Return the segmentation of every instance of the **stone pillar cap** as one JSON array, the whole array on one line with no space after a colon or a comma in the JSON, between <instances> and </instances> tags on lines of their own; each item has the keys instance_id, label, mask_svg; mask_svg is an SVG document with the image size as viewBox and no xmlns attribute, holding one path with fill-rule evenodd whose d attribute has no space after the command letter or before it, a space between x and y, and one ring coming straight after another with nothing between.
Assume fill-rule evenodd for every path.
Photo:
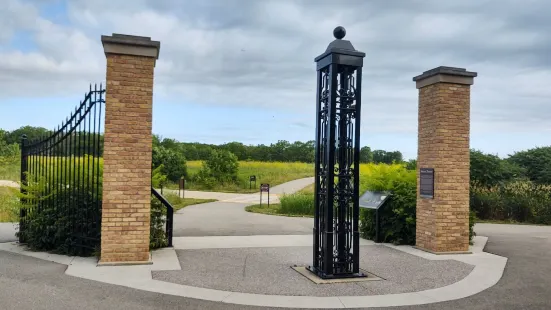
<instances>
[{"instance_id":1,"label":"stone pillar cap","mask_svg":"<svg viewBox=\"0 0 551 310\"><path fill-rule=\"evenodd\" d=\"M464 68L451 67L443 66L439 66L439 67L423 72L423 74L413 77L413 81L415 81L417 88L419 88L434 84L439 82L469 85L473 85L473 79L477 76L477 72L472 72L468 71Z\"/></svg>"},{"instance_id":2,"label":"stone pillar cap","mask_svg":"<svg viewBox=\"0 0 551 310\"><path fill-rule=\"evenodd\" d=\"M151 57L158 59L160 48L160 41L152 41L150 37L127 35L113 33L112 36L101 35L101 39L105 54L118 54Z\"/></svg>"}]
</instances>

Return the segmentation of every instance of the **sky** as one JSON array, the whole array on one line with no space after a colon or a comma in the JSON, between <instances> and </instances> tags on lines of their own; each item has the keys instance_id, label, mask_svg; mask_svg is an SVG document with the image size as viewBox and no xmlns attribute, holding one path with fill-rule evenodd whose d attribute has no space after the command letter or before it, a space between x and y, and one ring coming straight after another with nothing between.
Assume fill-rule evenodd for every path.
<instances>
[{"instance_id":1,"label":"sky","mask_svg":"<svg viewBox=\"0 0 551 310\"><path fill-rule=\"evenodd\" d=\"M0 0L0 129L11 130L27 125L54 128L64 120L84 96L91 83L105 83L105 57L99 37L116 33L145 36L161 42L160 54L155 70L153 132L162 136L187 142L220 143L238 141L248 144L271 144L278 140L301 141L314 140L316 72L314 58L323 52L333 39L332 31L337 26L345 26L347 33L345 39L350 40L356 49L365 52L363 75L361 143L375 149L400 150L406 159L417 157L417 91L411 78L437 66L461 67L478 73L471 88L471 147L503 157L518 151L551 144L551 18L551 1L539 0L390 1L260 0L69 0Z\"/></svg>"}]
</instances>

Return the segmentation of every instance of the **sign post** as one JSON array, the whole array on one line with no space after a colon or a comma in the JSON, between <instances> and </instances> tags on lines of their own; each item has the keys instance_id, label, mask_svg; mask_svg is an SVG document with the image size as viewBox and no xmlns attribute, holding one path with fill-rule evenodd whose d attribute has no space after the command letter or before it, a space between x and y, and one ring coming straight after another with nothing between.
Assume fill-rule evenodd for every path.
<instances>
[{"instance_id":1,"label":"sign post","mask_svg":"<svg viewBox=\"0 0 551 310\"><path fill-rule=\"evenodd\" d=\"M367 191L359 198L359 204L360 208L364 208L371 209L375 210L375 220L376 224L375 225L376 231L375 242L377 243L381 242L380 235L380 227L379 210L385 203L388 199L392 193L386 192Z\"/></svg>"},{"instance_id":2,"label":"sign post","mask_svg":"<svg viewBox=\"0 0 551 310\"><path fill-rule=\"evenodd\" d=\"M270 189L270 185L268 184L261 184L260 189L260 206L262 206L262 194L263 192L267 192L268 198L268 208L270 204L270 195L269 197Z\"/></svg>"},{"instance_id":3,"label":"sign post","mask_svg":"<svg viewBox=\"0 0 551 310\"><path fill-rule=\"evenodd\" d=\"M179 197L180 197L184 198L185 194L185 179L183 178L182 177L179 181ZM180 192L181 190L182 194L180 196Z\"/></svg>"},{"instance_id":4,"label":"sign post","mask_svg":"<svg viewBox=\"0 0 551 310\"><path fill-rule=\"evenodd\" d=\"M254 180L255 186L256 189L256 177L255 175L251 175L249 179L250 183L250 189L252 189L252 183Z\"/></svg>"}]
</instances>

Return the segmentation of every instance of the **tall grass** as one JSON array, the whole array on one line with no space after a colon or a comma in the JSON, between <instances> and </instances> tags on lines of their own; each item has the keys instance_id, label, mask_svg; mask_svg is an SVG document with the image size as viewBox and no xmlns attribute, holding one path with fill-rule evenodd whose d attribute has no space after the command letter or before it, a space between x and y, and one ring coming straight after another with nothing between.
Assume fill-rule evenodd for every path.
<instances>
[{"instance_id":1,"label":"tall grass","mask_svg":"<svg viewBox=\"0 0 551 310\"><path fill-rule=\"evenodd\" d=\"M514 181L489 188L475 185L471 186L470 193L471 191L470 199L471 209L476 212L477 217L484 220L491 220L521 222L540 224L551 224L551 185L539 185L529 181Z\"/></svg>"},{"instance_id":2,"label":"tall grass","mask_svg":"<svg viewBox=\"0 0 551 310\"><path fill-rule=\"evenodd\" d=\"M17 222L19 217L18 218L19 206L19 198L17 197L17 193L18 189L5 187L0 187L0 222Z\"/></svg>"},{"instance_id":3,"label":"tall grass","mask_svg":"<svg viewBox=\"0 0 551 310\"><path fill-rule=\"evenodd\" d=\"M44 182L58 185L65 184L66 186L74 183L75 186L91 188L96 188L97 182L101 188L103 177L103 158L99 158L87 155L80 157L45 156L33 157L28 157L28 170L30 174L38 176L44 176ZM27 182L34 182L33 177L29 176Z\"/></svg>"},{"instance_id":4,"label":"tall grass","mask_svg":"<svg viewBox=\"0 0 551 310\"><path fill-rule=\"evenodd\" d=\"M20 177L20 157L0 157L0 180L19 181Z\"/></svg>"},{"instance_id":5,"label":"tall grass","mask_svg":"<svg viewBox=\"0 0 551 310\"><path fill-rule=\"evenodd\" d=\"M212 191L239 192L258 192L261 183L268 183L273 186L297 179L313 176L314 170L313 164L303 163L271 162L243 161L239 162L238 178L237 182L226 184L218 184ZM186 182L186 189L201 190L206 190L199 184L193 182L194 176L198 173L202 166L202 161L187 161L188 175L188 179ZM249 178L252 174L256 176L256 188L253 181L251 190L249 187Z\"/></svg>"}]
</instances>

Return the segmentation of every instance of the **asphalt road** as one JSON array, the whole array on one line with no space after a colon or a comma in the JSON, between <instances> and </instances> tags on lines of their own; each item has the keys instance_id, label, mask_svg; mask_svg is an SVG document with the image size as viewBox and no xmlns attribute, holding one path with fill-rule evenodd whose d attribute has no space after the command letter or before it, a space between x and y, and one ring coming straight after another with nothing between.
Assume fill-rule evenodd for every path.
<instances>
[{"instance_id":1,"label":"asphalt road","mask_svg":"<svg viewBox=\"0 0 551 310\"><path fill-rule=\"evenodd\" d=\"M85 280L64 275L65 266L36 259L0 251L0 309L15 309L20 310L33 309L77 309L81 310L116 309L247 309L270 309L216 303L146 292ZM497 285L479 294L460 300L421 306L393 308L382 308L403 310L416 309L497 309L501 310L534 309L551 309L551 227L516 226L483 224L477 226L477 233L490 237L486 251L510 258L503 277Z\"/></svg>"},{"instance_id":2,"label":"asphalt road","mask_svg":"<svg viewBox=\"0 0 551 310\"><path fill-rule=\"evenodd\" d=\"M476 295L455 301L416 306L391 308L381 308L379 309L420 310L462 309L469 310L486 310L490 309L503 310L551 310L551 227L518 225L478 224L475 229L478 235L490 237L484 251L509 258L502 279L494 286Z\"/></svg>"}]
</instances>

